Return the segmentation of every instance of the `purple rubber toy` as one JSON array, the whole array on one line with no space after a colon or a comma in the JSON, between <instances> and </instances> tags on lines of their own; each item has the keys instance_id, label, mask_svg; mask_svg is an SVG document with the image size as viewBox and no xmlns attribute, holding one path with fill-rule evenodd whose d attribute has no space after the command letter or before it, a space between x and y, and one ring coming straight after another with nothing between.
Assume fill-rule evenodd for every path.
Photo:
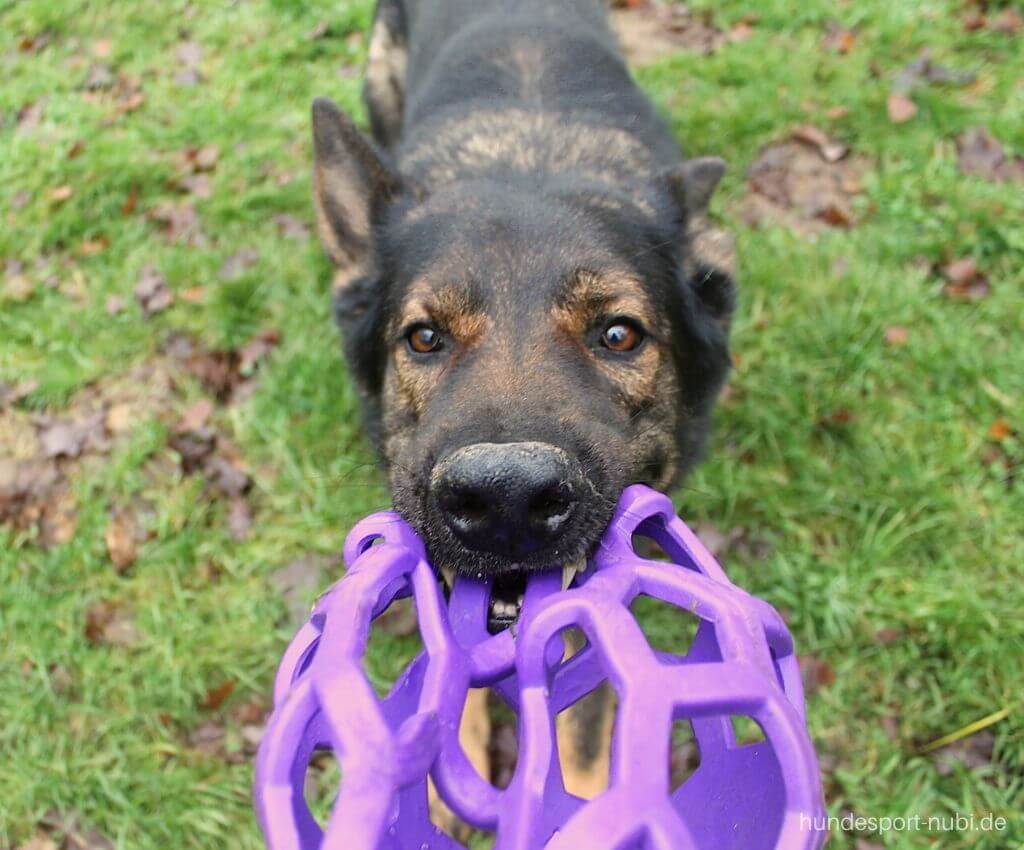
<instances>
[{"instance_id":1,"label":"purple rubber toy","mask_svg":"<svg viewBox=\"0 0 1024 850\"><path fill-rule=\"evenodd\" d=\"M489 582L459 577L447 601L417 535L393 513L376 514L357 524L345 543L347 574L323 596L285 654L275 682L275 705L256 764L255 804L269 850L454 850L463 846L433 826L428 814L427 773L450 808L468 824L495 832L494 850L817 850L826 836L812 827L825 816L816 759L805 725L803 693L791 637L774 608L734 586L663 495L637 484L627 489L594 557L569 590L561 590L561 570L539 573L529 579L519 623L493 636L488 631ZM609 788L590 802L564 790L554 733L555 715L607 680L618 694ZM478 776L458 742L458 728L468 688L491 687L518 713L519 758L511 784L502 791ZM371 624L395 599L413 594L424 648L381 701L362 667ZM695 639L685 657L654 651L627 606L640 594L665 601L701 619ZM313 751L333 749L341 765L341 784L325 831L313 819L303 796L304 777ZM700 753L700 766L673 792L668 767L673 721L690 720ZM751 716L763 730L763 741L742 745L735 741L731 716ZM633 550L633 533L654 539L675 563L646 560ZM586 634L587 646L564 662L561 632L572 626Z\"/></svg>"}]
</instances>

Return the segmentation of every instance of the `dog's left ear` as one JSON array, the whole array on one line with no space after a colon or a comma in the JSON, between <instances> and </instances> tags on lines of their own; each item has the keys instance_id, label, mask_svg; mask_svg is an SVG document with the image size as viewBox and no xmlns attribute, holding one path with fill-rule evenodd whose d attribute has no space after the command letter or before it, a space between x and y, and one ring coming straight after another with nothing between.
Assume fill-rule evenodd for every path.
<instances>
[{"instance_id":1,"label":"dog's left ear","mask_svg":"<svg viewBox=\"0 0 1024 850\"><path fill-rule=\"evenodd\" d=\"M726 162L719 157L702 157L689 160L669 171L666 178L673 196L681 212L688 250L686 274L697 295L715 320L724 328L728 329L736 298L736 254L734 241L728 233L712 224L708 216L708 209L713 194L726 170Z\"/></svg>"},{"instance_id":2,"label":"dog's left ear","mask_svg":"<svg viewBox=\"0 0 1024 850\"><path fill-rule=\"evenodd\" d=\"M370 258L372 227L385 203L401 191L401 179L374 145L359 131L352 119L327 98L317 98L312 105L312 123L315 159L314 170L314 196L321 240L330 259L338 267L357 268L366 265Z\"/></svg>"}]
</instances>

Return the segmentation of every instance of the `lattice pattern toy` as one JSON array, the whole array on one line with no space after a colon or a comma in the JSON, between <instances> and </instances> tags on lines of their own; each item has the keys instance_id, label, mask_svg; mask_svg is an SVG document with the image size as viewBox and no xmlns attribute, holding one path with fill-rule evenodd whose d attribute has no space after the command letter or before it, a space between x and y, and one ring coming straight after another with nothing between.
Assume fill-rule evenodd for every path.
<instances>
[{"instance_id":1,"label":"lattice pattern toy","mask_svg":"<svg viewBox=\"0 0 1024 850\"><path fill-rule=\"evenodd\" d=\"M495 833L495 850L816 850L826 838L810 826L824 816L818 769L805 724L803 694L791 638L775 609L732 584L664 496L638 484L625 490L613 519L585 572L565 591L558 569L530 577L518 624L492 636L488 631L489 582L458 577L447 599L416 535L393 513L374 514L354 527L344 546L348 572L320 600L287 651L275 682L275 707L257 759L254 801L269 850L452 850L463 846L432 825L428 810L427 773L450 808L469 824ZM589 802L565 791L557 754L554 717L608 679L618 694L609 788ZM509 787L497 789L476 772L459 744L458 731L468 688L492 687L518 715L519 758ZM362 666L371 624L397 598L413 595L424 648L383 700L378 698ZM640 594L662 600L700 618L695 640L684 656L654 651L628 608ZM325 830L315 821L302 794L305 772L315 749L333 749L341 765L341 785ZM673 722L690 720L700 754L700 766L673 792L668 770ZM735 740L731 718L751 716L763 731L763 741L744 745ZM634 533L653 538L675 563L646 560L632 546ZM563 661L563 630L580 628L588 641L578 653Z\"/></svg>"}]
</instances>

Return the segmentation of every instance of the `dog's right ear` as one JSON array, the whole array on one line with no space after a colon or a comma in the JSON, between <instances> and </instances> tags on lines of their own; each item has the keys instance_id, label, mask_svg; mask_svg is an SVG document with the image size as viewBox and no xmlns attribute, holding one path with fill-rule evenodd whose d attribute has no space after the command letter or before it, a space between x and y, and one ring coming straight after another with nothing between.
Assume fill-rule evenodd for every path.
<instances>
[{"instance_id":1,"label":"dog's right ear","mask_svg":"<svg viewBox=\"0 0 1024 850\"><path fill-rule=\"evenodd\" d=\"M355 276L366 271L371 249L371 230L384 204L401 190L400 178L374 146L357 128L351 118L327 98L317 98L312 105L312 123L315 159L314 168L314 197L321 240L327 254L336 266Z\"/></svg>"}]
</instances>

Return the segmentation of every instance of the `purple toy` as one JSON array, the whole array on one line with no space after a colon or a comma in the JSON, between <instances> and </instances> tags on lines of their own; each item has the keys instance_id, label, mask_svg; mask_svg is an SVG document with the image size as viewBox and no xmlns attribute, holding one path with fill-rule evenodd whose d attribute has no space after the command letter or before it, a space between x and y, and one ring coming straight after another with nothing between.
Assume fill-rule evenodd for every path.
<instances>
[{"instance_id":1,"label":"purple toy","mask_svg":"<svg viewBox=\"0 0 1024 850\"><path fill-rule=\"evenodd\" d=\"M357 524L344 545L349 571L320 600L287 651L275 680L275 707L256 762L255 804L269 850L452 850L463 846L434 827L428 815L427 772L444 800L465 822L496 833L495 850L813 850L826 838L811 825L824 817L818 769L805 725L803 693L792 640L775 609L733 585L664 496L638 484L627 489L593 559L569 590L562 590L560 569L529 578L519 624L492 636L487 629L490 582L457 577L447 603L419 539L394 513L376 514ZM609 789L588 802L571 795L563 787L554 733L555 715L607 680L618 694ZM518 713L519 758L511 784L503 791L478 776L457 741L461 714L469 687L491 687ZM371 622L398 598L413 594L424 649L381 701L362 668ZM667 602L701 619L695 639L685 657L654 651L627 606L640 594ZM342 782L325 832L316 824L303 797L303 779L314 749L333 749L341 765ZM700 752L700 766L673 792L668 769L673 721L690 720ZM763 732L764 740L743 746L735 741L731 716L752 716ZM633 549L634 532L656 541L675 563L646 560ZM577 626L588 637L586 647L564 662L562 630Z\"/></svg>"}]
</instances>

